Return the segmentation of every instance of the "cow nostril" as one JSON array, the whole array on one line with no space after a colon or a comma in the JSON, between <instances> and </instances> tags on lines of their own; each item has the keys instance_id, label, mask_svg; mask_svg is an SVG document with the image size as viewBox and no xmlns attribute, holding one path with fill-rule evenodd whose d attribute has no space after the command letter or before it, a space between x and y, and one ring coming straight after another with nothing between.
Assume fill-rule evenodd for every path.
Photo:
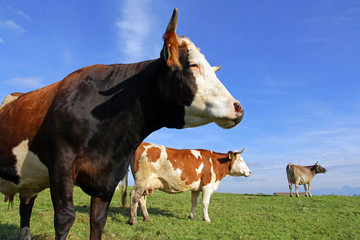
<instances>
[{"instance_id":1,"label":"cow nostril","mask_svg":"<svg viewBox=\"0 0 360 240\"><path fill-rule=\"evenodd\" d=\"M238 102L236 102L232 105L234 105L235 111L237 113L241 113L243 109L242 108L241 104Z\"/></svg>"},{"instance_id":2,"label":"cow nostril","mask_svg":"<svg viewBox=\"0 0 360 240\"><path fill-rule=\"evenodd\" d=\"M251 173L253 172L249 171L249 175L253 174Z\"/></svg>"}]
</instances>

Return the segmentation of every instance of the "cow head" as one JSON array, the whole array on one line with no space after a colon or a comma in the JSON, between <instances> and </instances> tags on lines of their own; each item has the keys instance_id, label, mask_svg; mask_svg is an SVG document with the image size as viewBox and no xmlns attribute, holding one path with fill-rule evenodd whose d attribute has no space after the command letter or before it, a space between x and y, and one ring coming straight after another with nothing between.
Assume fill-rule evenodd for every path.
<instances>
[{"instance_id":1,"label":"cow head","mask_svg":"<svg viewBox=\"0 0 360 240\"><path fill-rule=\"evenodd\" d=\"M214 122L222 128L231 128L237 125L242 119L244 115L244 110L240 103L232 97L232 96L218 79L215 72L221 67L212 67L207 61L205 57L195 45L195 44L185 37L179 37L176 32L177 20L177 8L174 12L163 37L164 41L164 45L161 53L161 57L164 61L168 69L167 78L171 80L171 83L162 83L165 84L172 84L170 89L167 94L172 98L176 98L177 104L181 104L184 109L184 127L194 127Z\"/></svg>"},{"instance_id":2,"label":"cow head","mask_svg":"<svg viewBox=\"0 0 360 240\"><path fill-rule=\"evenodd\" d=\"M252 173L251 171L246 164L241 155L243 152L245 148L244 148L240 151L228 152L228 156L231 161L232 161L231 165L231 169L229 173L230 176L242 176L249 177Z\"/></svg>"},{"instance_id":3,"label":"cow head","mask_svg":"<svg viewBox=\"0 0 360 240\"><path fill-rule=\"evenodd\" d=\"M316 163L313 167L313 169L314 169L316 173L324 173L324 175L327 171L327 170L318 164L318 162L316 162Z\"/></svg>"}]
</instances>

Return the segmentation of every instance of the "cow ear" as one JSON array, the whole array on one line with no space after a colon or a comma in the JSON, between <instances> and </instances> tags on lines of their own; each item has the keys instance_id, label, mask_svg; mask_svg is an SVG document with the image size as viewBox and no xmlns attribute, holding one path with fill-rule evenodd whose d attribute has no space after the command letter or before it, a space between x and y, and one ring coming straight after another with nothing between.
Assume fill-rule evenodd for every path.
<instances>
[{"instance_id":1,"label":"cow ear","mask_svg":"<svg viewBox=\"0 0 360 240\"><path fill-rule=\"evenodd\" d=\"M235 153L231 151L229 151L228 154L228 159L231 160L235 159L236 157Z\"/></svg>"},{"instance_id":2,"label":"cow ear","mask_svg":"<svg viewBox=\"0 0 360 240\"><path fill-rule=\"evenodd\" d=\"M178 10L175 8L173 12L172 16L170 20L165 33L163 37L164 43L163 49L162 50L162 54L161 54L165 61L168 66L173 70L178 69L182 69L182 66L179 61L179 38L176 33L177 21Z\"/></svg>"}]
</instances>

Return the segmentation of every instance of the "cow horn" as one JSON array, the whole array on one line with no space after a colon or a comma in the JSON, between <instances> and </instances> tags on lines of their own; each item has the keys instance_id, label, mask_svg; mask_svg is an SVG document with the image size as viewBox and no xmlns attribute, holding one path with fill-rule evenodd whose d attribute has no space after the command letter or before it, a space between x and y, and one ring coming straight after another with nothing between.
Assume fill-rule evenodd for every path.
<instances>
[{"instance_id":1,"label":"cow horn","mask_svg":"<svg viewBox=\"0 0 360 240\"><path fill-rule=\"evenodd\" d=\"M245 146L240 152L241 155L244 151L245 149Z\"/></svg>"},{"instance_id":2,"label":"cow horn","mask_svg":"<svg viewBox=\"0 0 360 240\"><path fill-rule=\"evenodd\" d=\"M221 69L222 66L220 65L216 66L214 66L211 68L215 71L213 72L216 72Z\"/></svg>"},{"instance_id":3,"label":"cow horn","mask_svg":"<svg viewBox=\"0 0 360 240\"><path fill-rule=\"evenodd\" d=\"M240 152L236 152L233 154L242 154L244 152L245 148L245 146Z\"/></svg>"},{"instance_id":4,"label":"cow horn","mask_svg":"<svg viewBox=\"0 0 360 240\"><path fill-rule=\"evenodd\" d=\"M175 7L171 18L168 24L166 31L167 32L173 31L176 32L177 24L178 9L176 8Z\"/></svg>"}]
</instances>

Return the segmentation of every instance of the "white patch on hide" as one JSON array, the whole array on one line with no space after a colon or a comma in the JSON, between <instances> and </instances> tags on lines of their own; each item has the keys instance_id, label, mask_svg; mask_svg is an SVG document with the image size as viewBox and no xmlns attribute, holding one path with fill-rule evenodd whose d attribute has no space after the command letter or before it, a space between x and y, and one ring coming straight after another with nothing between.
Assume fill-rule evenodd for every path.
<instances>
[{"instance_id":1,"label":"white patch on hide","mask_svg":"<svg viewBox=\"0 0 360 240\"><path fill-rule=\"evenodd\" d=\"M199 176L199 174L200 174L204 166L204 165L202 162L199 167L200 168L195 169L195 170Z\"/></svg>"},{"instance_id":2,"label":"white patch on hide","mask_svg":"<svg viewBox=\"0 0 360 240\"><path fill-rule=\"evenodd\" d=\"M200 151L196 150L190 150L193 155L198 159L202 159L202 156Z\"/></svg>"},{"instance_id":3,"label":"white patch on hide","mask_svg":"<svg viewBox=\"0 0 360 240\"><path fill-rule=\"evenodd\" d=\"M14 147L12 151L16 159L16 168L17 172L20 177L20 181L19 185L12 184L14 189L12 191L16 190L16 192L19 192L21 197L26 198L33 197L41 191L49 187L49 182L48 169L33 152L29 151L29 141L28 139L21 142L18 146Z\"/></svg>"},{"instance_id":4,"label":"white patch on hide","mask_svg":"<svg viewBox=\"0 0 360 240\"><path fill-rule=\"evenodd\" d=\"M0 110L2 108L9 103L17 99L19 96L14 96L10 94L11 95L7 95L4 99L0 106Z\"/></svg>"}]
</instances>

